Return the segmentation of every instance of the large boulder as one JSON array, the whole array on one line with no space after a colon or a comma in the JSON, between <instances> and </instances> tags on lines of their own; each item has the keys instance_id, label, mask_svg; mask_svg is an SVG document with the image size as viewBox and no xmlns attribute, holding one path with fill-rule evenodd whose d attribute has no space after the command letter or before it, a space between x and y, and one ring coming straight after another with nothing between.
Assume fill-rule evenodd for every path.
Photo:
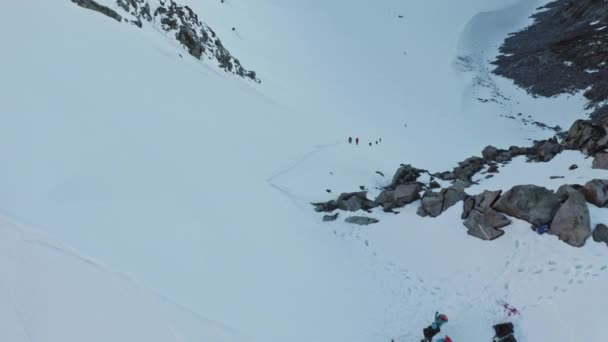
<instances>
[{"instance_id":1,"label":"large boulder","mask_svg":"<svg viewBox=\"0 0 608 342\"><path fill-rule=\"evenodd\" d=\"M579 150L587 154L592 155L606 145L606 139L607 133L605 128L598 124L596 124L586 120L576 120L569 130L563 144L568 149Z\"/></svg>"},{"instance_id":2,"label":"large boulder","mask_svg":"<svg viewBox=\"0 0 608 342\"><path fill-rule=\"evenodd\" d=\"M574 247L580 247L584 245L587 238L591 237L590 214L584 196L577 190L565 184L558 190L558 194L567 194L567 199L560 207L552 221L549 232L550 234L558 236L561 240Z\"/></svg>"},{"instance_id":3,"label":"large boulder","mask_svg":"<svg viewBox=\"0 0 608 342\"><path fill-rule=\"evenodd\" d=\"M592 234L594 241L598 242L602 242L606 243L607 246L608 244L608 228L606 225L602 224L598 224L595 228Z\"/></svg>"},{"instance_id":4,"label":"large boulder","mask_svg":"<svg viewBox=\"0 0 608 342\"><path fill-rule=\"evenodd\" d=\"M390 211L395 208L399 208L411 203L419 199L420 199L420 193L422 190L422 186L417 183L412 184L404 184L397 186L396 190L387 189L383 190L380 194L375 200L375 204L382 206L385 211Z\"/></svg>"},{"instance_id":5,"label":"large boulder","mask_svg":"<svg viewBox=\"0 0 608 342\"><path fill-rule=\"evenodd\" d=\"M463 183L457 182L449 188L443 189L439 192L435 192L427 190L422 198L421 205L416 213L423 217L427 216L436 217L446 210L460 201L466 199L467 195L464 191L464 187Z\"/></svg>"},{"instance_id":6,"label":"large boulder","mask_svg":"<svg viewBox=\"0 0 608 342\"><path fill-rule=\"evenodd\" d=\"M464 226L468 228L468 234L483 240L493 240L503 235L504 231L498 229L509 225L511 222L506 216L490 208L475 208L470 213L467 219L463 222Z\"/></svg>"},{"instance_id":7,"label":"large boulder","mask_svg":"<svg viewBox=\"0 0 608 342\"><path fill-rule=\"evenodd\" d=\"M594 158L593 162L592 163L592 168L595 169L599 169L608 170L608 153L598 153Z\"/></svg>"},{"instance_id":8,"label":"large boulder","mask_svg":"<svg viewBox=\"0 0 608 342\"><path fill-rule=\"evenodd\" d=\"M396 172L393 178L391 184L387 187L391 189L396 189L399 185L406 184L411 184L416 183L421 174L425 173L427 171L425 170L415 168L410 165L402 165Z\"/></svg>"},{"instance_id":9,"label":"large boulder","mask_svg":"<svg viewBox=\"0 0 608 342\"><path fill-rule=\"evenodd\" d=\"M505 214L521 219L530 223L535 226L539 226L551 223L555 215L561 204L560 197L552 191L545 188L534 185L519 185L514 187L501 196L492 207L494 209Z\"/></svg>"},{"instance_id":10,"label":"large boulder","mask_svg":"<svg viewBox=\"0 0 608 342\"><path fill-rule=\"evenodd\" d=\"M591 203L599 207L606 207L608 203L608 180L599 179L595 179L586 183L582 191L584 195L587 202Z\"/></svg>"},{"instance_id":11,"label":"large boulder","mask_svg":"<svg viewBox=\"0 0 608 342\"><path fill-rule=\"evenodd\" d=\"M353 224L362 225L367 225L374 224L379 222L379 220L374 218L361 216L352 216L345 219L345 222Z\"/></svg>"}]
</instances>

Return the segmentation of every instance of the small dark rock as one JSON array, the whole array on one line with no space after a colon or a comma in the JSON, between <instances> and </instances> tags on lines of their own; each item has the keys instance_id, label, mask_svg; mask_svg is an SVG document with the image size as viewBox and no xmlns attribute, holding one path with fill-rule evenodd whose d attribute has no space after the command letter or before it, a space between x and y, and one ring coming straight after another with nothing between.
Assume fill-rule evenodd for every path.
<instances>
[{"instance_id":1,"label":"small dark rock","mask_svg":"<svg viewBox=\"0 0 608 342\"><path fill-rule=\"evenodd\" d=\"M570 166L569 169L570 170L574 170L578 169L578 165L574 164Z\"/></svg>"},{"instance_id":2,"label":"small dark rock","mask_svg":"<svg viewBox=\"0 0 608 342\"><path fill-rule=\"evenodd\" d=\"M324 215L323 218L323 222L329 222L334 221L338 218L339 214L340 213L336 213L333 215Z\"/></svg>"},{"instance_id":3,"label":"small dark rock","mask_svg":"<svg viewBox=\"0 0 608 342\"><path fill-rule=\"evenodd\" d=\"M352 216L345 219L345 222L353 224L362 225L367 225L374 224L379 222L379 220L374 218L361 216Z\"/></svg>"},{"instance_id":4,"label":"small dark rock","mask_svg":"<svg viewBox=\"0 0 608 342\"><path fill-rule=\"evenodd\" d=\"M598 224L595 228L592 234L594 241L598 242L602 242L606 243L607 246L608 244L608 228L606 225L602 224Z\"/></svg>"}]
</instances>

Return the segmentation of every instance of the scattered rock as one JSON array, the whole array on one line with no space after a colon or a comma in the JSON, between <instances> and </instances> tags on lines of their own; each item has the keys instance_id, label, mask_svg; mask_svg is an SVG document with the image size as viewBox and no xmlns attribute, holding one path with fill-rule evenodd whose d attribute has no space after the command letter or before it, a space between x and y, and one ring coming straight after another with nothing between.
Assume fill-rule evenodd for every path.
<instances>
[{"instance_id":1,"label":"scattered rock","mask_svg":"<svg viewBox=\"0 0 608 342\"><path fill-rule=\"evenodd\" d=\"M557 212L550 226L549 234L558 236L561 240L570 245L576 247L582 247L585 243L586 239L591 236L591 231L589 211L584 197L580 192L568 185L564 185L558 190L558 194L562 194L567 193L567 200L561 206Z\"/></svg>"},{"instance_id":2,"label":"scattered rock","mask_svg":"<svg viewBox=\"0 0 608 342\"><path fill-rule=\"evenodd\" d=\"M546 140L536 141L532 147L528 148L527 153L527 157L528 161L541 162L547 162L551 160L558 154L562 151L562 146L558 143L557 138L554 137Z\"/></svg>"},{"instance_id":3,"label":"scattered rock","mask_svg":"<svg viewBox=\"0 0 608 342\"><path fill-rule=\"evenodd\" d=\"M367 225L374 224L379 222L379 220L374 218L359 216L352 216L345 219L345 222L353 224L362 225Z\"/></svg>"},{"instance_id":4,"label":"scattered rock","mask_svg":"<svg viewBox=\"0 0 608 342\"><path fill-rule=\"evenodd\" d=\"M484 148L482 152L482 156L485 161L489 163L492 162L504 163L508 161L512 160L512 155L511 151L499 149L493 146L489 145Z\"/></svg>"},{"instance_id":5,"label":"scattered rock","mask_svg":"<svg viewBox=\"0 0 608 342\"><path fill-rule=\"evenodd\" d=\"M594 158L593 162L592 163L592 168L595 169L599 169L608 170L608 153L598 153Z\"/></svg>"},{"instance_id":6,"label":"scattered rock","mask_svg":"<svg viewBox=\"0 0 608 342\"><path fill-rule=\"evenodd\" d=\"M566 177L562 176L551 176L548 178L553 179L562 179Z\"/></svg>"},{"instance_id":7,"label":"scattered rock","mask_svg":"<svg viewBox=\"0 0 608 342\"><path fill-rule=\"evenodd\" d=\"M384 174L382 172L378 171L374 172L378 174L383 177L384 177Z\"/></svg>"},{"instance_id":8,"label":"scattered rock","mask_svg":"<svg viewBox=\"0 0 608 342\"><path fill-rule=\"evenodd\" d=\"M429 189L436 189L441 188L441 186L438 182L434 181L431 181L429 184Z\"/></svg>"},{"instance_id":9,"label":"scattered rock","mask_svg":"<svg viewBox=\"0 0 608 342\"><path fill-rule=\"evenodd\" d=\"M331 193L331 189L326 189L327 194L328 193Z\"/></svg>"},{"instance_id":10,"label":"scattered rock","mask_svg":"<svg viewBox=\"0 0 608 342\"><path fill-rule=\"evenodd\" d=\"M545 224L549 224L553 219L561 204L560 197L552 191L545 188L533 185L518 185L508 191L495 202L492 208L505 214L521 219L528 222L537 227Z\"/></svg>"},{"instance_id":11,"label":"scattered rock","mask_svg":"<svg viewBox=\"0 0 608 342\"><path fill-rule=\"evenodd\" d=\"M338 218L339 214L340 213L336 213L333 215L324 215L323 217L323 221L326 222L334 221Z\"/></svg>"},{"instance_id":12,"label":"scattered rock","mask_svg":"<svg viewBox=\"0 0 608 342\"><path fill-rule=\"evenodd\" d=\"M337 208L346 211L350 211L367 210L376 207L375 203L367 198L367 194L364 190L360 192L346 193L341 194L336 201Z\"/></svg>"},{"instance_id":13,"label":"scattered rock","mask_svg":"<svg viewBox=\"0 0 608 342\"><path fill-rule=\"evenodd\" d=\"M602 242L606 243L607 246L608 244L608 228L606 225L602 224L598 224L595 228L592 234L594 241L598 242Z\"/></svg>"},{"instance_id":14,"label":"scattered rock","mask_svg":"<svg viewBox=\"0 0 608 342\"><path fill-rule=\"evenodd\" d=\"M490 165L487 171L489 173L497 173L499 172L498 169L497 165L493 164L491 165Z\"/></svg>"},{"instance_id":15,"label":"scattered rock","mask_svg":"<svg viewBox=\"0 0 608 342\"><path fill-rule=\"evenodd\" d=\"M427 216L436 217L458 202L465 199L467 196L462 185L463 184L455 184L448 188L443 189L439 192L434 192L430 190L426 191L422 199L421 204L417 212L417 214L423 217Z\"/></svg>"},{"instance_id":16,"label":"scattered rock","mask_svg":"<svg viewBox=\"0 0 608 342\"><path fill-rule=\"evenodd\" d=\"M574 170L578 169L578 165L574 164L570 166L569 169L570 170Z\"/></svg>"},{"instance_id":17,"label":"scattered rock","mask_svg":"<svg viewBox=\"0 0 608 342\"><path fill-rule=\"evenodd\" d=\"M598 207L605 207L608 202L608 180L599 179L595 179L586 183L582 191L586 201L595 205Z\"/></svg>"},{"instance_id":18,"label":"scattered rock","mask_svg":"<svg viewBox=\"0 0 608 342\"><path fill-rule=\"evenodd\" d=\"M463 161L458 163L459 166L453 169L453 171L440 173L434 175L440 179L448 181L453 180L460 180L467 183L467 186L472 183L472 176L483 169L485 165L484 159L477 157L471 157Z\"/></svg>"}]
</instances>

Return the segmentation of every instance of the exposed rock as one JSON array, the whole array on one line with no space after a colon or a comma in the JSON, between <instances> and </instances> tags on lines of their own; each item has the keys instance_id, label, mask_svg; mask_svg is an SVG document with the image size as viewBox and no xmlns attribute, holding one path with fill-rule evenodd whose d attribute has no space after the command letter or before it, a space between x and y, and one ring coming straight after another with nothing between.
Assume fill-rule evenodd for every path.
<instances>
[{"instance_id":1,"label":"exposed rock","mask_svg":"<svg viewBox=\"0 0 608 342\"><path fill-rule=\"evenodd\" d=\"M485 165L484 159L477 157L471 157L463 161L458 163L459 166L455 168L451 172L447 172L439 173L435 175L440 179L448 181L453 180L460 180L467 183L467 186L472 183L472 176L483 169Z\"/></svg>"},{"instance_id":2,"label":"exposed rock","mask_svg":"<svg viewBox=\"0 0 608 342\"><path fill-rule=\"evenodd\" d=\"M416 184L404 184L400 185L394 190L386 189L381 192L379 196L375 199L375 203L383 207L384 211L390 211L395 208L399 208L411 203L419 199L422 188L420 184L414 183Z\"/></svg>"},{"instance_id":3,"label":"exposed rock","mask_svg":"<svg viewBox=\"0 0 608 342\"><path fill-rule=\"evenodd\" d=\"M521 219L530 223L535 226L541 226L545 224L549 224L553 219L561 204L560 197L552 191L545 188L533 185L520 185L514 187L501 196L492 207L496 210L505 214Z\"/></svg>"},{"instance_id":4,"label":"exposed rock","mask_svg":"<svg viewBox=\"0 0 608 342\"><path fill-rule=\"evenodd\" d=\"M608 180L595 179L585 184L584 188L582 191L585 197L586 201L595 205L599 207L606 207L608 200Z\"/></svg>"},{"instance_id":5,"label":"exposed rock","mask_svg":"<svg viewBox=\"0 0 608 342\"><path fill-rule=\"evenodd\" d=\"M332 200L327 202L313 203L311 204L315 207L314 210L318 212L331 212L337 209L338 209L337 204L335 200Z\"/></svg>"},{"instance_id":6,"label":"exposed rock","mask_svg":"<svg viewBox=\"0 0 608 342\"><path fill-rule=\"evenodd\" d=\"M527 153L527 157L528 161L541 162L547 162L551 160L558 154L562 151L562 146L558 142L555 137L547 140L535 141L533 146L528 149Z\"/></svg>"},{"instance_id":7,"label":"exposed rock","mask_svg":"<svg viewBox=\"0 0 608 342\"><path fill-rule=\"evenodd\" d=\"M605 138L607 134L606 129L600 125L584 120L576 120L569 130L563 144L568 149L579 150L588 155L592 155L606 146Z\"/></svg>"},{"instance_id":8,"label":"exposed rock","mask_svg":"<svg viewBox=\"0 0 608 342\"><path fill-rule=\"evenodd\" d=\"M512 159L512 154L509 150L498 149L495 147L490 145L486 146L482 152L482 157L487 162L493 162L504 163Z\"/></svg>"},{"instance_id":9,"label":"exposed rock","mask_svg":"<svg viewBox=\"0 0 608 342\"><path fill-rule=\"evenodd\" d=\"M384 174L382 172L378 171L374 172L378 174L383 177L384 177Z\"/></svg>"},{"instance_id":10,"label":"exposed rock","mask_svg":"<svg viewBox=\"0 0 608 342\"><path fill-rule=\"evenodd\" d=\"M75 3L81 7L95 11L105 15L116 20L120 22L122 21L122 17L115 11L92 0L70 0Z\"/></svg>"},{"instance_id":11,"label":"exposed rock","mask_svg":"<svg viewBox=\"0 0 608 342\"><path fill-rule=\"evenodd\" d=\"M589 211L584 197L581 193L565 184L557 193L568 193L568 198L561 206L557 212L550 227L549 233L558 236L561 240L570 245L576 247L580 247L584 245L587 238L591 237L591 231Z\"/></svg>"},{"instance_id":12,"label":"exposed rock","mask_svg":"<svg viewBox=\"0 0 608 342\"><path fill-rule=\"evenodd\" d=\"M432 189L436 189L441 188L441 185L435 181L431 181L429 184L429 188Z\"/></svg>"},{"instance_id":13,"label":"exposed rock","mask_svg":"<svg viewBox=\"0 0 608 342\"><path fill-rule=\"evenodd\" d=\"M475 196L471 196L466 198L463 203L463 210L462 219L466 219L474 208L483 209L490 208L496 201L499 197L502 192L501 190L495 191L487 191L487 190L482 193Z\"/></svg>"},{"instance_id":14,"label":"exposed rock","mask_svg":"<svg viewBox=\"0 0 608 342\"><path fill-rule=\"evenodd\" d=\"M490 208L475 208L470 213L467 219L463 222L464 226L468 228L468 234L484 240L493 240L503 235L503 231L497 229L509 225L511 222L506 216Z\"/></svg>"},{"instance_id":15,"label":"exposed rock","mask_svg":"<svg viewBox=\"0 0 608 342\"><path fill-rule=\"evenodd\" d=\"M394 189L398 186L404 184L406 185L416 183L421 174L426 172L426 170L419 169L415 168L410 165L402 165L396 172L389 187L389 188Z\"/></svg>"},{"instance_id":16,"label":"exposed rock","mask_svg":"<svg viewBox=\"0 0 608 342\"><path fill-rule=\"evenodd\" d=\"M608 153L598 153L597 156L596 154L592 163L592 168L595 169L599 169L608 170Z\"/></svg>"},{"instance_id":17,"label":"exposed rock","mask_svg":"<svg viewBox=\"0 0 608 342\"><path fill-rule=\"evenodd\" d=\"M566 177L562 176L551 176L548 178L553 179L562 179Z\"/></svg>"},{"instance_id":18,"label":"exposed rock","mask_svg":"<svg viewBox=\"0 0 608 342\"><path fill-rule=\"evenodd\" d=\"M324 215L323 217L323 221L326 222L334 221L338 218L339 214L340 213L336 213L333 215Z\"/></svg>"},{"instance_id":19,"label":"exposed rock","mask_svg":"<svg viewBox=\"0 0 608 342\"><path fill-rule=\"evenodd\" d=\"M493 164L491 165L490 165L487 171L489 173L497 173L499 172L498 169L497 165Z\"/></svg>"},{"instance_id":20,"label":"exposed rock","mask_svg":"<svg viewBox=\"0 0 608 342\"><path fill-rule=\"evenodd\" d=\"M578 169L578 165L574 164L572 164L569 168L569 170L574 170Z\"/></svg>"},{"instance_id":21,"label":"exposed rock","mask_svg":"<svg viewBox=\"0 0 608 342\"><path fill-rule=\"evenodd\" d=\"M346 211L350 211L367 210L376 207L375 203L367 198L367 193L363 191L360 192L346 193L341 194L336 201L337 208Z\"/></svg>"},{"instance_id":22,"label":"exposed rock","mask_svg":"<svg viewBox=\"0 0 608 342\"><path fill-rule=\"evenodd\" d=\"M379 222L379 220L374 218L359 216L352 216L345 219L345 222L353 224L362 225L367 225L374 224Z\"/></svg>"},{"instance_id":23,"label":"exposed rock","mask_svg":"<svg viewBox=\"0 0 608 342\"><path fill-rule=\"evenodd\" d=\"M602 242L606 243L607 246L608 244L608 228L606 225L602 224L598 224L595 228L592 234L594 241L598 242Z\"/></svg>"},{"instance_id":24,"label":"exposed rock","mask_svg":"<svg viewBox=\"0 0 608 342\"><path fill-rule=\"evenodd\" d=\"M436 217L458 202L465 199L467 196L461 184L456 184L448 188L443 189L439 192L435 192L428 190L425 193L422 199L421 204L417 212L417 214L423 217L429 216Z\"/></svg>"}]
</instances>

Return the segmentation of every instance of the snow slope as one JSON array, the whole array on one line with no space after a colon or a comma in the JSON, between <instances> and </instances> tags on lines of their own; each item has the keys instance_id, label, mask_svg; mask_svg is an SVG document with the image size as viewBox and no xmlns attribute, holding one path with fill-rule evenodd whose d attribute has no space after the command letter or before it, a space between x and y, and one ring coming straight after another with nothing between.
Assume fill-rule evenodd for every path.
<instances>
[{"instance_id":1,"label":"snow slope","mask_svg":"<svg viewBox=\"0 0 608 342\"><path fill-rule=\"evenodd\" d=\"M146 24L139 30L63 1L32 0L13 3L0 16L0 37L5 47L0 55L0 153L4 161L0 174L0 211L27 224L41 228L77 250L135 278L175 302L237 329L257 341L414 341L437 309L446 311L452 320L445 330L457 341L488 341L492 324L504 316L494 301L504 299L521 309L519 336L522 341L542 341L549 326L555 341L572 341L570 329L588 341L601 341L604 315L592 305L606 283L606 247L593 243L578 251L550 238L536 236L521 222L511 226L506 237L491 244L468 238L456 207L435 220L418 218L415 204L395 216L375 213L382 223L362 230L339 222L324 225L308 203L334 197L336 193L385 184L400 162L442 172L491 143L503 147L554 134L501 116L522 112L550 125L568 126L574 118L584 116L582 96L566 96L555 99L532 99L508 82L490 75L487 60L501 37L527 22L515 19L494 30L491 20L478 20L480 13L525 12L532 9L515 1L483 0L448 3L444 1L290 1L262 0L253 2L202 0L185 0L218 34L231 52L260 74L262 85L252 85L183 54L182 48ZM522 172L516 168L506 179L481 184L501 188L521 180ZM507 98L499 103L475 100L498 92ZM33 312L51 297L40 291L40 300L30 302ZM355 147L345 143L348 136L360 136L363 146ZM595 222L608 222L602 210L593 210ZM580 168L581 182L592 175L588 166ZM539 178L548 178L551 166L540 167ZM458 56L470 57L464 68ZM365 146L381 137L381 145ZM565 163L582 158L571 154Z\"/></svg>"},{"instance_id":2,"label":"snow slope","mask_svg":"<svg viewBox=\"0 0 608 342\"><path fill-rule=\"evenodd\" d=\"M0 268L3 274L0 289L0 335L3 341L20 342L45 341L118 341L221 341L225 342L248 341L249 339L233 330L215 322L209 321L141 287L124 275L111 272L90 259L80 257L71 250L52 240L40 232L19 225L5 218L0 218Z\"/></svg>"}]
</instances>

